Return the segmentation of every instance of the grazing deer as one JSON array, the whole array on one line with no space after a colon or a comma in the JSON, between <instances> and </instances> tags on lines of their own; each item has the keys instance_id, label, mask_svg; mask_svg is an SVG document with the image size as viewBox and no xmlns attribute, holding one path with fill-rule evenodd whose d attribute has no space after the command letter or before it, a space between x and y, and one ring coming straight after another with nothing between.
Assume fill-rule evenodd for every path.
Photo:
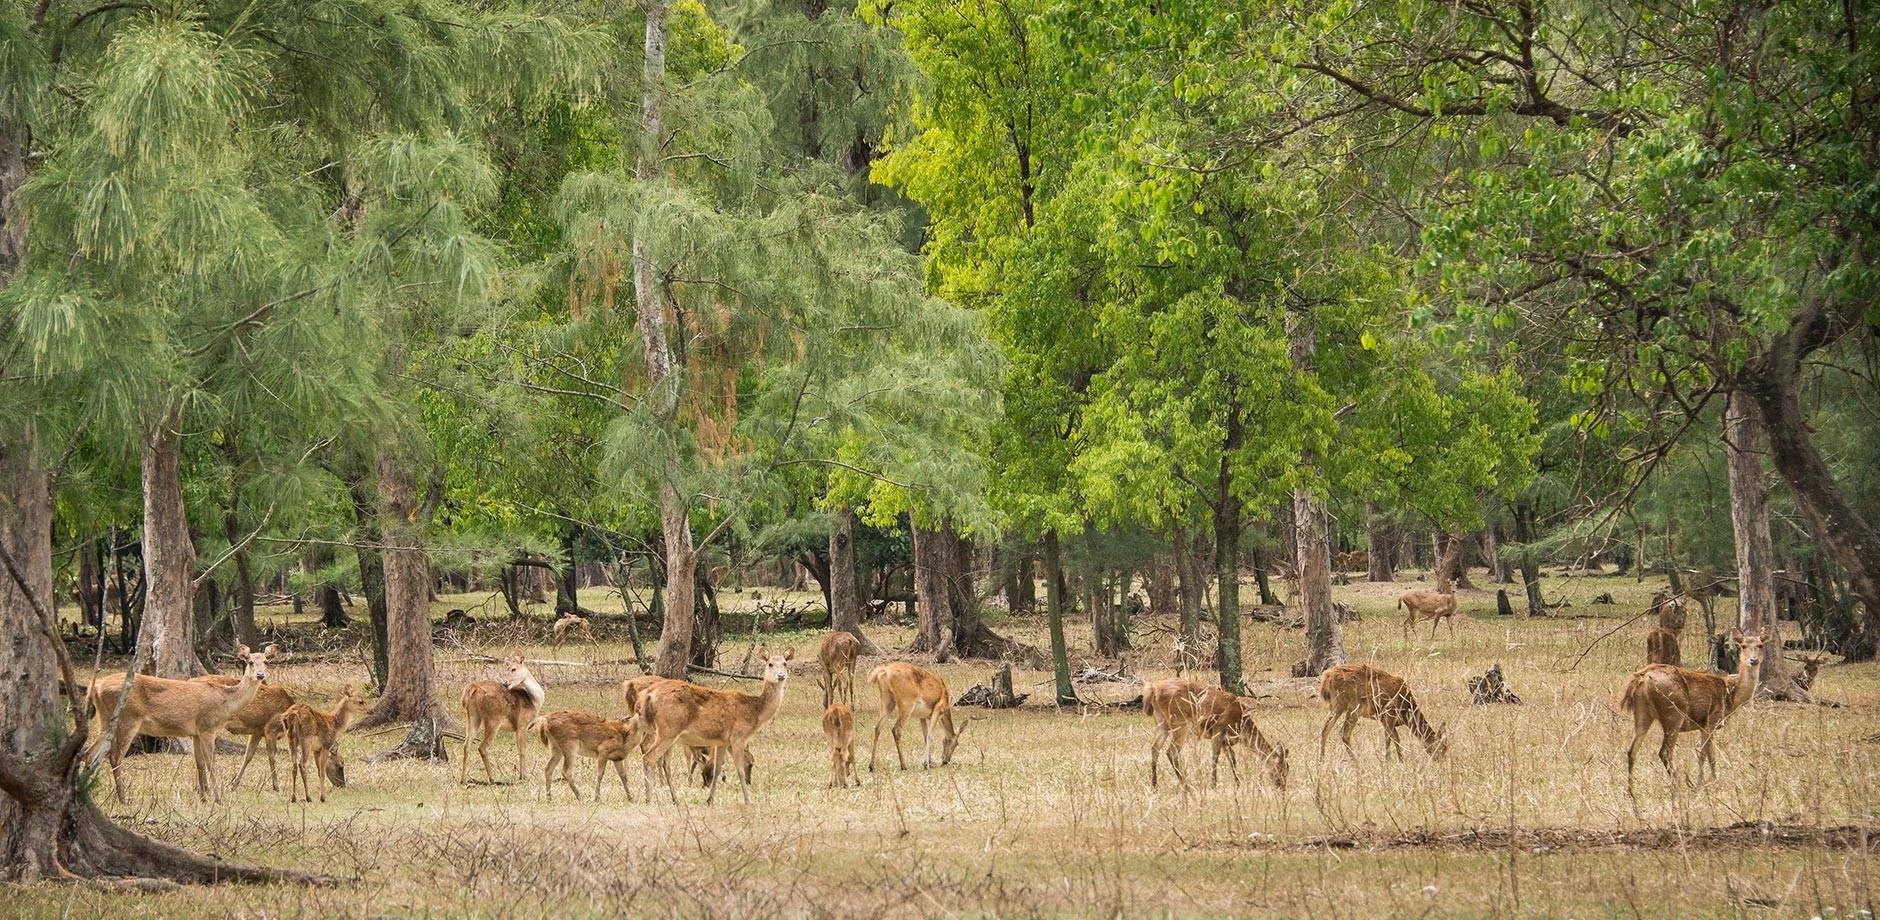
<instances>
[{"instance_id":1,"label":"grazing deer","mask_svg":"<svg viewBox=\"0 0 1880 920\"><path fill-rule=\"evenodd\" d=\"M582 638L589 642L596 642L589 620L575 613L567 613L555 621L552 628L555 646L559 646L572 637Z\"/></svg>"},{"instance_id":2,"label":"grazing deer","mask_svg":"<svg viewBox=\"0 0 1880 920\"><path fill-rule=\"evenodd\" d=\"M578 710L561 710L540 716L528 727L550 751L544 774L544 795L552 799L553 776L559 764L562 777L579 801L579 792L571 776L571 766L577 755L597 759L594 801L599 802L603 780L609 764L613 764L628 802L632 801L626 773L626 760L631 749L639 744L641 733L639 719L630 715L626 719L612 720Z\"/></svg>"},{"instance_id":3,"label":"grazing deer","mask_svg":"<svg viewBox=\"0 0 1880 920\"><path fill-rule=\"evenodd\" d=\"M851 633L838 630L825 637L820 646L818 656L823 672L821 683L823 691L823 704L826 708L839 699L849 703L853 702L853 681L855 666L861 647L860 640Z\"/></svg>"},{"instance_id":4,"label":"grazing deer","mask_svg":"<svg viewBox=\"0 0 1880 920\"><path fill-rule=\"evenodd\" d=\"M1714 735L1726 718L1752 698L1757 690L1759 664L1767 635L1746 634L1733 626L1730 635L1740 648L1737 674L1727 677L1668 665L1650 664L1629 676L1621 700L1620 707L1634 717L1634 736L1626 752L1628 795L1633 795L1633 775L1636 751L1653 725L1661 726L1663 735L1659 756L1669 775L1673 775L1672 758L1679 733L1698 731L1701 737L1697 758L1699 779L1706 764L1715 778Z\"/></svg>"},{"instance_id":5,"label":"grazing deer","mask_svg":"<svg viewBox=\"0 0 1880 920\"><path fill-rule=\"evenodd\" d=\"M296 802L296 785L306 801L313 801L313 790L308 786L307 771L309 759L313 761L316 772L319 801L324 802L329 763L338 757L339 736L352 721L363 700L351 684L342 688L340 698L331 712L322 712L304 703L293 704L276 718L279 730L285 733L294 765L290 778L290 803Z\"/></svg>"},{"instance_id":6,"label":"grazing deer","mask_svg":"<svg viewBox=\"0 0 1880 920\"><path fill-rule=\"evenodd\" d=\"M673 804L678 803L667 755L675 743L710 750L714 768L720 750L728 751L740 780L742 798L748 805L751 761L747 748L754 733L773 718L780 708L794 648L780 654L764 651L763 688L759 694L714 689L678 681L655 684L639 698L640 718L655 739L643 752L643 765L648 801L653 797L651 774L656 764L665 776ZM708 784L707 804L713 800L721 770L713 769Z\"/></svg>"},{"instance_id":7,"label":"grazing deer","mask_svg":"<svg viewBox=\"0 0 1880 920\"><path fill-rule=\"evenodd\" d=\"M488 782L495 783L488 748L497 732L505 729L515 735L518 755L518 782L524 778L526 756L525 729L535 719L545 699L545 691L526 666L522 655L505 660L500 680L478 680L463 687L460 701L466 715L465 750L460 769L460 782L467 782L471 742L475 739Z\"/></svg>"},{"instance_id":8,"label":"grazing deer","mask_svg":"<svg viewBox=\"0 0 1880 920\"><path fill-rule=\"evenodd\" d=\"M1320 755L1323 759L1327 736L1333 724L1342 719L1341 740L1355 759L1349 739L1359 717L1377 719L1384 728L1386 761L1394 751L1399 760L1404 759L1397 727L1408 726L1434 760L1446 757L1448 741L1445 729L1432 728L1421 712L1408 684L1400 678L1373 666L1358 664L1342 664L1326 670L1321 676L1319 696L1331 709L1321 731Z\"/></svg>"},{"instance_id":9,"label":"grazing deer","mask_svg":"<svg viewBox=\"0 0 1880 920\"><path fill-rule=\"evenodd\" d=\"M1661 664L1675 666L1681 665L1680 635L1678 631L1657 625L1649 630L1646 638L1647 664Z\"/></svg>"},{"instance_id":10,"label":"grazing deer","mask_svg":"<svg viewBox=\"0 0 1880 920\"><path fill-rule=\"evenodd\" d=\"M956 725L953 718L950 693L944 678L929 669L906 662L883 663L872 670L867 682L877 688L880 695L879 712L871 745L870 771L874 772L881 729L890 716L895 716L891 732L901 769L905 771L907 767L901 744L901 730L910 716L920 720L923 732L924 768L934 767L933 746L933 725L938 722L943 732L940 765L948 764L955 752L960 738L971 719Z\"/></svg>"},{"instance_id":11,"label":"grazing deer","mask_svg":"<svg viewBox=\"0 0 1880 920\"><path fill-rule=\"evenodd\" d=\"M1404 626L1404 635L1408 640L1412 628L1419 619L1429 619L1432 624L1431 639L1435 638L1437 628L1446 618L1454 636L1454 619L1457 610L1455 594L1427 589L1415 589L1398 596L1397 606L1408 611L1408 616Z\"/></svg>"},{"instance_id":12,"label":"grazing deer","mask_svg":"<svg viewBox=\"0 0 1880 920\"><path fill-rule=\"evenodd\" d=\"M271 644L259 652L251 652L246 645L238 646L237 657L243 661L243 674L235 686L223 686L190 680L178 680L139 675L132 683L127 697L122 694L125 678L123 672L94 679L88 690L87 705L98 746L109 761L117 800L125 801L120 764L129 744L140 734L156 737L190 738L195 765L199 798L222 802L221 789L214 756L214 738L231 717L249 703L267 678L267 662L278 650ZM121 703L122 712L112 738L103 737L110 719ZM108 708L103 701L106 694L112 698Z\"/></svg>"},{"instance_id":13,"label":"grazing deer","mask_svg":"<svg viewBox=\"0 0 1880 920\"><path fill-rule=\"evenodd\" d=\"M272 724L280 714L298 702L292 693L279 687L263 686L255 694L252 700L234 715L223 728L230 734L244 736L247 740L243 762L230 786L231 790L238 788L259 747L265 742L272 790L278 792L277 747L282 735ZM345 787L344 764L336 749L325 762L325 781L336 787ZM240 678L220 674L198 676L193 680L224 686L235 686ZM108 711L114 703L114 692L104 705Z\"/></svg>"},{"instance_id":14,"label":"grazing deer","mask_svg":"<svg viewBox=\"0 0 1880 920\"><path fill-rule=\"evenodd\" d=\"M821 724L830 748L832 777L829 788L846 788L855 774L854 737L853 733L854 719L851 706L840 702L827 705Z\"/></svg>"},{"instance_id":15,"label":"grazing deer","mask_svg":"<svg viewBox=\"0 0 1880 920\"><path fill-rule=\"evenodd\" d=\"M1179 750L1194 736L1209 739L1213 753L1211 782L1218 786L1218 766L1222 752L1228 755L1231 776L1239 783L1235 745L1245 742L1268 760L1270 778L1278 788L1284 789L1288 771L1285 747L1268 741L1256 726L1251 714L1251 703L1220 688L1181 678L1172 678L1146 685L1143 696L1144 712L1157 720L1158 733L1151 750L1151 786L1158 785L1158 759L1165 754L1181 785L1188 786L1179 761Z\"/></svg>"}]
</instances>

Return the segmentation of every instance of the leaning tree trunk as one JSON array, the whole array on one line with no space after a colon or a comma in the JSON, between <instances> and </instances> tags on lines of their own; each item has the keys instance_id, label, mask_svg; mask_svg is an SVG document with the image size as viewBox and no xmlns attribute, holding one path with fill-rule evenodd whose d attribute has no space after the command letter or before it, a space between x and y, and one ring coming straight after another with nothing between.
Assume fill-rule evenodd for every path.
<instances>
[{"instance_id":1,"label":"leaning tree trunk","mask_svg":"<svg viewBox=\"0 0 1880 920\"><path fill-rule=\"evenodd\" d=\"M1367 504L1366 513L1368 580L1372 582L1394 582L1393 556L1394 552L1392 529L1388 518Z\"/></svg>"},{"instance_id":2,"label":"leaning tree trunk","mask_svg":"<svg viewBox=\"0 0 1880 920\"><path fill-rule=\"evenodd\" d=\"M1058 706L1078 706L1081 702L1076 695L1070 672L1067 643L1064 626L1065 618L1065 590L1061 548L1057 530L1046 531L1044 542L1048 630L1053 664L1056 702Z\"/></svg>"},{"instance_id":3,"label":"leaning tree trunk","mask_svg":"<svg viewBox=\"0 0 1880 920\"><path fill-rule=\"evenodd\" d=\"M1305 657L1293 667L1294 676L1315 676L1346 660L1341 627L1331 599L1329 529L1329 515L1323 500L1309 486L1299 485L1293 491L1293 512L1295 529L1295 560L1306 635ZM1316 348L1315 333L1305 317L1288 313L1287 322L1290 357L1296 373L1308 374L1313 371ZM1300 468L1308 473L1308 480L1319 471L1319 462L1314 451L1308 449L1301 455Z\"/></svg>"},{"instance_id":4,"label":"leaning tree trunk","mask_svg":"<svg viewBox=\"0 0 1880 920\"><path fill-rule=\"evenodd\" d=\"M384 588L387 612L388 673L382 694L374 710L359 722L361 727L409 721L414 723L410 736L391 755L442 758L439 727L443 714L436 697L429 597L430 577L417 492L406 460L388 450L381 453L377 465L383 547Z\"/></svg>"},{"instance_id":5,"label":"leaning tree trunk","mask_svg":"<svg viewBox=\"0 0 1880 920\"><path fill-rule=\"evenodd\" d=\"M861 630L862 605L854 547L858 519L852 509L844 508L835 514L829 540L830 600L831 629L852 634L861 644L861 655L879 655L880 651Z\"/></svg>"},{"instance_id":6,"label":"leaning tree trunk","mask_svg":"<svg viewBox=\"0 0 1880 920\"><path fill-rule=\"evenodd\" d=\"M180 409L172 408L147 426L142 444L143 540L144 567L147 589L139 639L156 676L183 680L205 672L195 653L194 606L195 551L189 531L181 486Z\"/></svg>"},{"instance_id":7,"label":"leaning tree trunk","mask_svg":"<svg viewBox=\"0 0 1880 920\"><path fill-rule=\"evenodd\" d=\"M1759 681L1769 688L1787 686L1782 674L1774 575L1774 553L1767 499L1767 489L1761 459L1761 429L1748 396L1739 389L1731 391L1726 408L1725 435L1726 465L1739 587L1739 626L1747 632L1766 634L1773 652L1762 657Z\"/></svg>"}]
</instances>

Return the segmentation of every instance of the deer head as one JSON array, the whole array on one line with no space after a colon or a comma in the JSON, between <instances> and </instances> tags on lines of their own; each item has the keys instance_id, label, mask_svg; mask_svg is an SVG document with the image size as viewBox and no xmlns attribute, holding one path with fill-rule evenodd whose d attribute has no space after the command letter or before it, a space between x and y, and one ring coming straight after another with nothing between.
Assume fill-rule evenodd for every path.
<instances>
[{"instance_id":1,"label":"deer head","mask_svg":"<svg viewBox=\"0 0 1880 920\"><path fill-rule=\"evenodd\" d=\"M780 655L771 650L759 650L764 659L762 675L763 681L767 684L775 683L780 684L784 683L789 676L788 663L795 658L795 648L788 648Z\"/></svg>"},{"instance_id":2,"label":"deer head","mask_svg":"<svg viewBox=\"0 0 1880 920\"><path fill-rule=\"evenodd\" d=\"M243 678L251 676L259 683L265 684L267 680L267 661L277 653L278 647L274 644L269 644L261 652L252 652L246 644L237 646L236 658L243 663Z\"/></svg>"},{"instance_id":3,"label":"deer head","mask_svg":"<svg viewBox=\"0 0 1880 920\"><path fill-rule=\"evenodd\" d=\"M1744 633L1739 627L1732 627L1730 635L1733 642L1737 644L1741 653L1741 667L1747 669L1746 673L1756 674L1762 658L1764 644L1768 641L1767 635Z\"/></svg>"},{"instance_id":4,"label":"deer head","mask_svg":"<svg viewBox=\"0 0 1880 920\"><path fill-rule=\"evenodd\" d=\"M952 758L964 733L977 718L967 718L943 740L941 760L942 765L950 764Z\"/></svg>"}]
</instances>

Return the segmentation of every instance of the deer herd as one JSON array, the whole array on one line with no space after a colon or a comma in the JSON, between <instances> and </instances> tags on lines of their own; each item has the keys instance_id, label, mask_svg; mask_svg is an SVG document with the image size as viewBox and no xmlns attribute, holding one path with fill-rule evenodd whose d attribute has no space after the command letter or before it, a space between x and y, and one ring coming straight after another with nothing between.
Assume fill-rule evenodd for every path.
<instances>
[{"instance_id":1,"label":"deer herd","mask_svg":"<svg viewBox=\"0 0 1880 920\"><path fill-rule=\"evenodd\" d=\"M669 758L675 745L684 749L688 774L698 774L710 804L726 766L736 775L742 799L748 804L753 770L752 739L780 710L795 650L763 651L759 692L719 689L677 679L641 675L621 682L622 715L617 719L573 709L543 711L546 693L520 654L500 662L498 677L464 685L459 700L466 720L458 782L467 784L473 746L487 782L497 782L488 747L502 731L515 738L517 779L525 778L530 740L548 749L542 795L552 799L556 773L578 800L582 795L572 773L577 758L595 761L594 798L598 802L610 766L631 803L628 760L639 757L646 801L654 800L654 774L663 779L672 803L679 798ZM271 644L258 652L239 646L240 677L215 674L184 680L107 673L91 681L85 701L95 740L91 759L108 761L117 798L124 800L121 760L137 735L190 741L199 798L222 801L214 751L218 733L245 736L246 751L230 788L238 788L259 747L266 746L271 786L278 793L277 744L285 738L291 762L289 801L325 801L327 786L346 786L340 739L365 702L349 685L330 709L314 708L268 682L268 666L278 650ZM1660 596L1652 604L1660 622L1647 635L1647 664L1627 677L1617 706L1633 721L1633 737L1625 753L1629 795L1638 748L1654 725L1662 732L1658 759L1674 777L1672 757L1680 734L1698 732L1697 780L1715 772L1715 736L1723 721L1754 696L1767 636L1731 630L1740 652L1737 672L1727 677L1681 667L1679 640L1685 617L1683 599ZM1181 787L1189 786L1179 753L1192 741L1206 741L1212 750L1211 782L1217 784L1223 754L1238 785L1237 748L1245 747L1265 762L1269 782L1283 790L1288 780L1288 748L1264 734L1255 721L1256 700L1180 676L1144 684L1141 707L1156 725L1149 756L1150 786L1158 786L1164 757ZM1382 725L1385 757L1404 758L1398 729L1408 729L1432 759L1446 758L1450 742L1445 728L1430 724L1406 680L1372 665L1346 662L1323 671L1316 692L1327 711L1317 745L1321 762L1334 725L1349 756L1356 758L1350 738L1360 717ZM879 698L867 764L875 772L883 727L889 728L898 764L908 770L902 734L910 719L919 722L922 768L949 765L971 720L956 719L947 681L932 669L906 661L887 661L873 668L866 679ZM862 646L853 634L835 630L818 647L823 713L820 723L829 752L829 788L858 786L853 675ZM1400 596L1405 634L1420 620L1455 622L1456 600L1452 593L1416 589ZM1810 678L1820 659L1809 659Z\"/></svg>"}]
</instances>

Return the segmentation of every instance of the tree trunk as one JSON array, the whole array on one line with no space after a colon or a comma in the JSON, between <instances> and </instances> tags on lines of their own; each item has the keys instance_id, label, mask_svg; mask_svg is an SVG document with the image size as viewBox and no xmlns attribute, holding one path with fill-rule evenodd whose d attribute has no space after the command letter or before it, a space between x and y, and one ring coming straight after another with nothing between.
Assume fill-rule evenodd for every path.
<instances>
[{"instance_id":1,"label":"tree trunk","mask_svg":"<svg viewBox=\"0 0 1880 920\"><path fill-rule=\"evenodd\" d=\"M1113 604L1107 574L1099 567L1093 565L1084 575L1086 606L1093 630L1094 648L1096 655L1104 657L1116 657L1124 646L1115 630L1116 618L1112 611ZM1091 535L1087 532L1087 542L1093 542Z\"/></svg>"},{"instance_id":2,"label":"tree trunk","mask_svg":"<svg viewBox=\"0 0 1880 920\"><path fill-rule=\"evenodd\" d=\"M831 629L850 633L861 642L861 655L879 655L880 651L862 631L861 624L863 607L854 549L855 536L858 520L852 509L844 508L835 514L829 540L830 602Z\"/></svg>"},{"instance_id":3,"label":"tree trunk","mask_svg":"<svg viewBox=\"0 0 1880 920\"><path fill-rule=\"evenodd\" d=\"M952 625L948 594L944 579L949 554L942 546L944 536L941 529L914 525L911 529L915 576L915 588L918 622L913 651L934 653L942 661L947 660L945 654L947 631Z\"/></svg>"},{"instance_id":4,"label":"tree trunk","mask_svg":"<svg viewBox=\"0 0 1880 920\"><path fill-rule=\"evenodd\" d=\"M1229 420L1226 448L1219 463L1215 517L1217 598L1216 620L1217 642L1216 662L1221 686L1233 694L1244 693L1241 665L1240 624L1238 619L1239 555L1241 504L1232 487L1230 456L1240 448L1241 423L1236 411Z\"/></svg>"},{"instance_id":5,"label":"tree trunk","mask_svg":"<svg viewBox=\"0 0 1880 920\"><path fill-rule=\"evenodd\" d=\"M1149 573L1148 598L1149 609L1152 614L1159 617L1179 612L1180 608L1178 581L1176 573L1176 551L1156 553L1151 561Z\"/></svg>"},{"instance_id":6,"label":"tree trunk","mask_svg":"<svg viewBox=\"0 0 1880 920\"><path fill-rule=\"evenodd\" d=\"M1269 563L1265 550L1257 539L1251 554L1251 562L1255 578L1255 582L1260 605L1276 606L1280 604L1280 600L1272 589L1269 570Z\"/></svg>"},{"instance_id":7,"label":"tree trunk","mask_svg":"<svg viewBox=\"0 0 1880 920\"><path fill-rule=\"evenodd\" d=\"M1501 546L1503 539L1501 522L1496 521L1484 533L1484 551L1485 561L1489 569L1491 581L1496 584L1507 584L1512 582L1512 574L1508 561L1501 552Z\"/></svg>"},{"instance_id":8,"label":"tree trunk","mask_svg":"<svg viewBox=\"0 0 1880 920\"><path fill-rule=\"evenodd\" d=\"M1014 614L1027 614L1035 612L1037 605L1036 587L1034 579L1034 560L1026 546L1014 546L1010 552L1002 554L1001 569L1004 586L1002 590L1007 602L1007 609Z\"/></svg>"},{"instance_id":9,"label":"tree trunk","mask_svg":"<svg viewBox=\"0 0 1880 920\"><path fill-rule=\"evenodd\" d=\"M1392 529L1388 518L1367 504L1366 512L1368 580L1372 582L1394 582L1394 550Z\"/></svg>"},{"instance_id":10,"label":"tree trunk","mask_svg":"<svg viewBox=\"0 0 1880 920\"><path fill-rule=\"evenodd\" d=\"M349 619L342 605L339 590L329 585L321 585L316 591L322 618L322 627L328 629L343 629L350 625Z\"/></svg>"},{"instance_id":11,"label":"tree trunk","mask_svg":"<svg viewBox=\"0 0 1880 920\"><path fill-rule=\"evenodd\" d=\"M180 410L171 407L162 418L147 425L142 447L142 482L144 517L142 548L147 589L138 642L146 648L156 676L183 680L205 672L195 653L194 606L195 551L188 528L180 478Z\"/></svg>"},{"instance_id":12,"label":"tree trunk","mask_svg":"<svg viewBox=\"0 0 1880 920\"><path fill-rule=\"evenodd\" d=\"M1178 542L1177 561L1180 572L1182 598L1181 603L1180 639L1185 649L1199 661L1203 653L1200 637L1200 623L1209 564L1207 560L1207 533L1205 527L1196 527L1192 535L1182 537Z\"/></svg>"},{"instance_id":13,"label":"tree trunk","mask_svg":"<svg viewBox=\"0 0 1880 920\"><path fill-rule=\"evenodd\" d=\"M370 474L363 463L356 463L345 477L352 506L354 521L353 541L362 590L367 606L371 638L371 667L374 684L382 693L389 677L388 617L386 604L384 560L380 548L383 538L376 492L370 481Z\"/></svg>"},{"instance_id":14,"label":"tree trunk","mask_svg":"<svg viewBox=\"0 0 1880 920\"><path fill-rule=\"evenodd\" d=\"M579 605L576 553L579 531L571 526L564 529L561 544L564 557L564 566L556 571L556 595L555 612L559 615L569 614L588 615Z\"/></svg>"},{"instance_id":15,"label":"tree trunk","mask_svg":"<svg viewBox=\"0 0 1880 920\"><path fill-rule=\"evenodd\" d=\"M1775 589L1774 556L1765 479L1761 459L1761 428L1750 400L1740 389L1731 391L1726 408L1725 435L1726 465L1739 588L1739 625L1745 632L1766 634L1771 652L1763 656L1760 668L1760 682L1772 687L1786 686L1782 673Z\"/></svg>"},{"instance_id":16,"label":"tree trunk","mask_svg":"<svg viewBox=\"0 0 1880 920\"><path fill-rule=\"evenodd\" d=\"M1065 613L1064 605L1065 597L1064 573L1059 537L1055 530L1046 531L1044 540L1047 616L1055 683L1055 698L1058 706L1078 706L1080 703L1071 680L1067 644L1064 627Z\"/></svg>"},{"instance_id":17,"label":"tree trunk","mask_svg":"<svg viewBox=\"0 0 1880 920\"><path fill-rule=\"evenodd\" d=\"M692 665L705 668L715 668L718 650L723 630L718 602L708 572L695 567L696 590L695 619L691 641L690 658Z\"/></svg>"},{"instance_id":18,"label":"tree trunk","mask_svg":"<svg viewBox=\"0 0 1880 920\"><path fill-rule=\"evenodd\" d=\"M254 648L260 647L260 635L255 624L255 586L247 549L235 551L231 560L237 574L231 598L234 633L238 643ZM240 521L238 497L242 486L239 459L232 440L225 440L225 452L231 464L231 485L224 511L224 535L231 548L236 547L245 537Z\"/></svg>"},{"instance_id":19,"label":"tree trunk","mask_svg":"<svg viewBox=\"0 0 1880 920\"><path fill-rule=\"evenodd\" d=\"M387 450L380 454L377 464L378 495L380 500L388 656L387 679L375 709L359 724L366 726L409 721L419 722L413 733L441 714L434 692L435 676L428 594L430 581L418 495L406 460Z\"/></svg>"},{"instance_id":20,"label":"tree trunk","mask_svg":"<svg viewBox=\"0 0 1880 920\"><path fill-rule=\"evenodd\" d=\"M88 539L78 547L78 597L80 605L82 622L102 630L105 622L103 566L102 561L103 539Z\"/></svg>"},{"instance_id":21,"label":"tree trunk","mask_svg":"<svg viewBox=\"0 0 1880 920\"><path fill-rule=\"evenodd\" d=\"M1346 660L1341 626L1332 605L1328 535L1329 517L1324 501L1308 486L1301 485L1293 491L1293 513L1295 529L1295 563L1300 591L1299 601L1303 614L1306 644L1305 657L1292 668L1295 677L1315 676ZM1296 374L1313 373L1316 348L1315 333L1304 316L1289 312L1287 319L1290 357ZM1301 454L1300 467L1312 479L1319 471L1319 462L1314 451L1308 449Z\"/></svg>"},{"instance_id":22,"label":"tree trunk","mask_svg":"<svg viewBox=\"0 0 1880 920\"><path fill-rule=\"evenodd\" d=\"M1514 505L1514 538L1521 546L1519 567L1521 571L1527 600L1527 616L1532 617L1547 616L1546 607L1541 593L1539 557L1532 547L1532 542L1535 538L1533 506L1524 501L1516 501Z\"/></svg>"},{"instance_id":23,"label":"tree trunk","mask_svg":"<svg viewBox=\"0 0 1880 920\"><path fill-rule=\"evenodd\" d=\"M43 635L43 624L28 594L5 572L0 570L0 651L8 664L0 673L0 755L24 757L46 743L60 726L57 658ZM52 503L48 473L37 457L33 440L23 433L0 436L0 546L14 562L33 597L52 598ZM0 875L17 874L26 858L24 811L16 798L0 798Z\"/></svg>"}]
</instances>

